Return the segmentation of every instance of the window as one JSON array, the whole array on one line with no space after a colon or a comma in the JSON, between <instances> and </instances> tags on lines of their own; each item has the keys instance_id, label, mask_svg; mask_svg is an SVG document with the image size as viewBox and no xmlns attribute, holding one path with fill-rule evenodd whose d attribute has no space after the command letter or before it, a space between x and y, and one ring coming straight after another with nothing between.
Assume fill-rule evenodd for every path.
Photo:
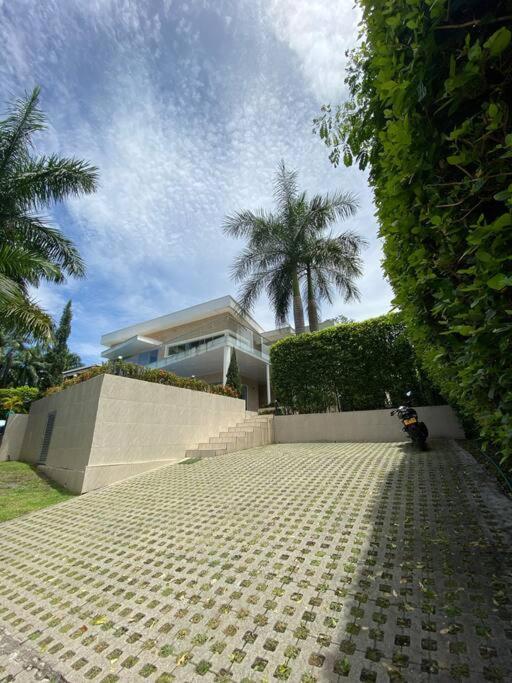
<instances>
[{"instance_id":1,"label":"window","mask_svg":"<svg viewBox=\"0 0 512 683\"><path fill-rule=\"evenodd\" d=\"M135 361L136 363L144 366L150 363L156 362L158 357L158 349L153 349L155 350L148 351L138 354Z\"/></svg>"},{"instance_id":2,"label":"window","mask_svg":"<svg viewBox=\"0 0 512 683\"><path fill-rule=\"evenodd\" d=\"M220 338L224 336L224 333L218 334L206 337L193 341L175 344L168 344L166 352L166 356L171 356L188 351L195 349L201 346Z\"/></svg>"}]
</instances>

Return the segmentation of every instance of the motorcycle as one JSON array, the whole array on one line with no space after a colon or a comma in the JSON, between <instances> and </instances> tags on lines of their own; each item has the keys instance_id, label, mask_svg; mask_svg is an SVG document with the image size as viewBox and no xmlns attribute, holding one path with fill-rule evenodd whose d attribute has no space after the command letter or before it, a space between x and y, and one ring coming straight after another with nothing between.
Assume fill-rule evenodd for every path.
<instances>
[{"instance_id":1,"label":"motorcycle","mask_svg":"<svg viewBox=\"0 0 512 683\"><path fill-rule=\"evenodd\" d=\"M412 396L412 391L406 393L406 403L391 411L391 416L397 414L403 425L403 431L405 431L414 444L422 450L427 450L427 445L428 429L424 422L419 421L417 411L411 406Z\"/></svg>"}]
</instances>

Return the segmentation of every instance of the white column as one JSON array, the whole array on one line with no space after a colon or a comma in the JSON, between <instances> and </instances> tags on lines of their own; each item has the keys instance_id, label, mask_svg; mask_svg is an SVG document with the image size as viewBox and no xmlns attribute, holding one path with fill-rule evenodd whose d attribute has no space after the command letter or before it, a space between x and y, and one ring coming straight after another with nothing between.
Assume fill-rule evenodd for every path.
<instances>
[{"instance_id":1,"label":"white column","mask_svg":"<svg viewBox=\"0 0 512 683\"><path fill-rule=\"evenodd\" d=\"M266 366L266 377L267 397L267 403L270 404L271 400L271 396L270 375L270 366L268 363Z\"/></svg>"},{"instance_id":2,"label":"white column","mask_svg":"<svg viewBox=\"0 0 512 683\"><path fill-rule=\"evenodd\" d=\"M227 338L225 338L225 343L223 357L223 385L227 384L226 383L227 375L231 357L231 347L227 345Z\"/></svg>"}]
</instances>

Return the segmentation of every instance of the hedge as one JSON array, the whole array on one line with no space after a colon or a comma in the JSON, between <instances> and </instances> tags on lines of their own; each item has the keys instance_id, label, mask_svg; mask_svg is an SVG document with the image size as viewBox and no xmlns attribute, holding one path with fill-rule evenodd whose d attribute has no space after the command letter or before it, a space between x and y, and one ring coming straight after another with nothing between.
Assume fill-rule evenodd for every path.
<instances>
[{"instance_id":1,"label":"hedge","mask_svg":"<svg viewBox=\"0 0 512 683\"><path fill-rule=\"evenodd\" d=\"M101 374L117 374L125 377L182 388L235 398L239 398L239 394L230 387L209 384L204 380L182 377L168 371L156 369L151 369L135 364L117 361L112 361L92 368L74 377L65 379L62 384L52 387L46 391L44 395L50 395L72 386L88 380Z\"/></svg>"},{"instance_id":2,"label":"hedge","mask_svg":"<svg viewBox=\"0 0 512 683\"><path fill-rule=\"evenodd\" d=\"M416 405L435 404L441 402L440 396L419 369L415 354L406 334L405 326L398 313L388 315L358 323L345 323L316 332L289 337L279 341L270 348L273 390L279 402L303 413L312 412L321 412L334 409L348 410L378 409L402 403L407 390L412 390Z\"/></svg>"},{"instance_id":3,"label":"hedge","mask_svg":"<svg viewBox=\"0 0 512 683\"><path fill-rule=\"evenodd\" d=\"M10 388L4 388L0 389L0 417L5 418L11 409L12 411L18 413L27 413L29 410L31 402L35 400L39 397L39 391L36 387L23 386Z\"/></svg>"},{"instance_id":4,"label":"hedge","mask_svg":"<svg viewBox=\"0 0 512 683\"><path fill-rule=\"evenodd\" d=\"M427 371L446 396L477 424L484 447L495 447L502 461L512 462L512 262L512 33L510 29L511 0L472 0L452 2L445 0L358 0L363 12L363 41L350 63L347 82L352 97L334 113L327 107L317 123L320 134L331 149L331 161L357 162L361 168L369 166L385 253L384 268L395 291L395 303L403 312L411 337Z\"/></svg>"}]
</instances>

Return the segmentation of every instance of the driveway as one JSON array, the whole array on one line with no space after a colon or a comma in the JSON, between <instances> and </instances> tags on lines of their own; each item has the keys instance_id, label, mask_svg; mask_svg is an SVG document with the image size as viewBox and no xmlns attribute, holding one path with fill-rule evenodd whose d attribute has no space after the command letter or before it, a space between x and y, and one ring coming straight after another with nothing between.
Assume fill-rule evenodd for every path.
<instances>
[{"instance_id":1,"label":"driveway","mask_svg":"<svg viewBox=\"0 0 512 683\"><path fill-rule=\"evenodd\" d=\"M403 444L301 444L268 446L192 463L173 465L1 525L0 536L0 681L186 681L415 681L508 681L512 680L511 547L507 526L512 507L472 458L454 444L440 442L422 454Z\"/></svg>"}]
</instances>

